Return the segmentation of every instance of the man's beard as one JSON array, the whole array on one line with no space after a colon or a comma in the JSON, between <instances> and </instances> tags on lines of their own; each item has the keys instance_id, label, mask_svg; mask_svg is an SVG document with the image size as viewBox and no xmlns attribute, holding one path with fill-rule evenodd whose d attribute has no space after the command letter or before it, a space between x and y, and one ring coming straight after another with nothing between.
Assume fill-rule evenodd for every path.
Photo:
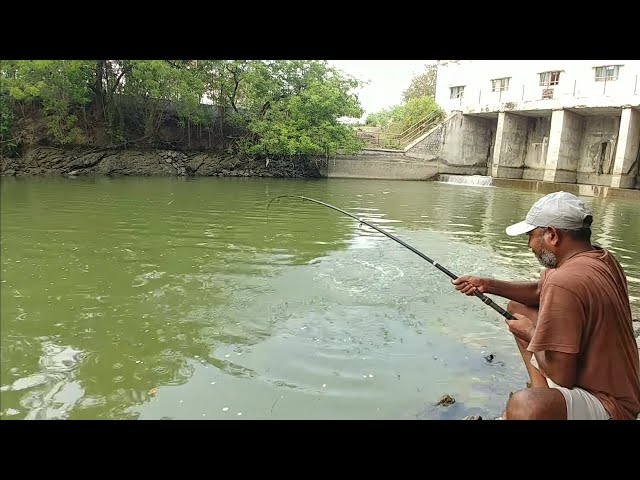
<instances>
[{"instance_id":1,"label":"man's beard","mask_svg":"<svg viewBox=\"0 0 640 480\"><path fill-rule=\"evenodd\" d=\"M557 259L555 255L551 252L545 249L542 249L542 253L539 257L537 254L535 255L540 264L544 267L549 268L556 268L557 264Z\"/></svg>"}]
</instances>

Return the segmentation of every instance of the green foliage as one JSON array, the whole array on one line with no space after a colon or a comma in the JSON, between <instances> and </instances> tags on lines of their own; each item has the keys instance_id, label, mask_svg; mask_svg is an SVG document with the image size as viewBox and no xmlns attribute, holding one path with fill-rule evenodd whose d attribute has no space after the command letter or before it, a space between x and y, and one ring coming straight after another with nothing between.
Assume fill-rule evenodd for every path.
<instances>
[{"instance_id":1,"label":"green foliage","mask_svg":"<svg viewBox=\"0 0 640 480\"><path fill-rule=\"evenodd\" d=\"M248 150L248 154L280 156L319 155L329 156L335 154L340 150L353 153L361 148L361 142L357 140L351 127L337 122L339 117L359 117L363 113L358 101L350 91L358 86L356 81L327 66L326 62L312 61L277 61L259 63L249 74L254 81L250 85L245 98L249 113L248 129L254 134L255 141Z\"/></svg>"},{"instance_id":2,"label":"green foliage","mask_svg":"<svg viewBox=\"0 0 640 480\"><path fill-rule=\"evenodd\" d=\"M413 78L410 85L403 93L403 102L407 103L411 100L423 97L427 97L435 99L435 93L437 77L437 64L427 64L425 72Z\"/></svg>"},{"instance_id":3,"label":"green foliage","mask_svg":"<svg viewBox=\"0 0 640 480\"><path fill-rule=\"evenodd\" d=\"M17 143L13 136L12 130L14 123L14 115L11 109L8 93L0 90L0 153L12 153L17 146Z\"/></svg>"},{"instance_id":4,"label":"green foliage","mask_svg":"<svg viewBox=\"0 0 640 480\"><path fill-rule=\"evenodd\" d=\"M374 113L368 115L365 123L367 126L380 127L386 127L390 126L394 122L394 118L398 118L401 114L402 107L400 104L395 106L383 109L378 112Z\"/></svg>"},{"instance_id":5,"label":"green foliage","mask_svg":"<svg viewBox=\"0 0 640 480\"><path fill-rule=\"evenodd\" d=\"M61 144L76 143L82 143L86 141L82 131L77 125L77 114L85 105L91 101L91 94L87 82L92 76L92 62L74 60L38 60L34 61L23 61L3 62L2 66L3 90L8 91L9 97L15 101L23 109L31 104L35 104L42 107L48 134L56 142Z\"/></svg>"},{"instance_id":6,"label":"green foliage","mask_svg":"<svg viewBox=\"0 0 640 480\"><path fill-rule=\"evenodd\" d=\"M104 131L112 143L153 142L162 138L161 128L173 125L191 135L191 128L219 133L219 138L236 143L247 154L276 156L331 155L340 150L357 151L361 146L350 126L338 123L339 117L358 117L363 113L357 97L353 92L359 85L357 81L338 70L329 67L326 61L174 60L36 60L32 61L3 61L0 65L3 98L8 99L0 113L6 131L0 131L4 140L12 129L9 119L15 114L22 118L39 110L43 117L47 142L62 145L83 144L91 139L91 131ZM226 135L227 128L245 134ZM213 106L202 105L202 98L207 98Z\"/></svg>"},{"instance_id":7,"label":"green foliage","mask_svg":"<svg viewBox=\"0 0 640 480\"><path fill-rule=\"evenodd\" d=\"M367 125L382 127L385 133L389 135L387 142L391 147L396 148L408 138L414 138L418 134L435 125L443 118L443 113L435 102L435 93L437 73L437 64L427 64L425 72L413 79L408 89L403 92L403 104L370 115L367 120Z\"/></svg>"},{"instance_id":8,"label":"green foliage","mask_svg":"<svg viewBox=\"0 0 640 480\"><path fill-rule=\"evenodd\" d=\"M380 128L378 134L384 139L383 143L390 148L398 148L404 143L413 139L418 135L440 122L444 116L444 112L439 108L434 99L436 74L436 65L427 65L427 71L412 80L410 87L405 91L403 104L384 109L368 115L366 122L367 126Z\"/></svg>"},{"instance_id":9,"label":"green foliage","mask_svg":"<svg viewBox=\"0 0 640 480\"><path fill-rule=\"evenodd\" d=\"M432 98L428 97L422 97L409 100L404 104L391 107L369 115L366 121L366 126L381 127L389 132L400 133L406 130L412 126L426 119L430 119L428 123L438 123L443 117L443 113Z\"/></svg>"},{"instance_id":10,"label":"green foliage","mask_svg":"<svg viewBox=\"0 0 640 480\"><path fill-rule=\"evenodd\" d=\"M8 153L12 153L17 146L17 142L15 140L12 132L15 120L15 116L12 110L11 98L10 94L11 82L15 74L14 62L8 61L2 61L3 68L0 71L0 154Z\"/></svg>"},{"instance_id":11,"label":"green foliage","mask_svg":"<svg viewBox=\"0 0 640 480\"><path fill-rule=\"evenodd\" d=\"M397 110L392 122L394 129L400 132L404 131L413 125L427 118L431 118L435 124L443 118L443 113L436 103L434 99L430 97L420 97L410 100L399 109Z\"/></svg>"},{"instance_id":12,"label":"green foliage","mask_svg":"<svg viewBox=\"0 0 640 480\"><path fill-rule=\"evenodd\" d=\"M144 130L144 134L148 137L153 137L168 116L173 115L177 118L179 126L184 127L188 121L196 125L204 123L206 117L199 105L204 92L204 85L202 77L189 68L188 64L163 60L141 61L135 60L129 62L126 66L127 72L126 81L119 90L123 96L136 102L138 119Z\"/></svg>"}]
</instances>

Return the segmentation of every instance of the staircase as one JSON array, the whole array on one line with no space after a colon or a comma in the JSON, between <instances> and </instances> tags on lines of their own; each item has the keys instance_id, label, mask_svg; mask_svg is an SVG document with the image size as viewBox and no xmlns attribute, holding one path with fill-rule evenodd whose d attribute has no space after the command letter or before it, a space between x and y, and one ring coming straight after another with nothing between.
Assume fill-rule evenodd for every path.
<instances>
[{"instance_id":1,"label":"staircase","mask_svg":"<svg viewBox=\"0 0 640 480\"><path fill-rule=\"evenodd\" d=\"M387 149L402 150L412 142L427 132L439 123L441 119L439 114L435 112L426 116L402 132L397 132L392 130L387 127L361 127L357 129L357 137L365 141L365 148L372 149Z\"/></svg>"}]
</instances>

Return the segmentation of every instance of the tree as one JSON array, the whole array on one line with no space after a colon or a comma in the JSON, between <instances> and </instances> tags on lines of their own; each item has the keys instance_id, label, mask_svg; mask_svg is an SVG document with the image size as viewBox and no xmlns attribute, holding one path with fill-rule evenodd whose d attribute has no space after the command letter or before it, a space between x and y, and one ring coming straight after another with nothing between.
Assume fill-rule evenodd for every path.
<instances>
[{"instance_id":1,"label":"tree","mask_svg":"<svg viewBox=\"0 0 640 480\"><path fill-rule=\"evenodd\" d=\"M402 110L403 107L400 105L395 105L395 106L383 109L377 112L368 115L366 121L366 125L374 127L388 127L393 121L393 119L399 116L398 112Z\"/></svg>"},{"instance_id":2,"label":"tree","mask_svg":"<svg viewBox=\"0 0 640 480\"><path fill-rule=\"evenodd\" d=\"M256 155L270 155L282 157L308 155L334 155L340 150L351 153L362 147L351 127L338 123L337 119L341 117L357 118L362 115L362 109L356 96L350 92L359 86L356 80L327 65L327 61L276 61L258 63L253 70L253 76L246 98L250 119L248 128L254 135L247 152Z\"/></svg>"},{"instance_id":3,"label":"tree","mask_svg":"<svg viewBox=\"0 0 640 480\"><path fill-rule=\"evenodd\" d=\"M409 87L403 93L403 102L407 102L410 100L424 97L435 98L435 94L437 75L437 64L427 64L425 72L418 76L413 78Z\"/></svg>"},{"instance_id":4,"label":"tree","mask_svg":"<svg viewBox=\"0 0 640 480\"><path fill-rule=\"evenodd\" d=\"M79 115L85 112L84 107L92 101L92 93L89 86L92 82L95 61L69 60L36 60L8 62L2 65L3 89L21 110L24 116L26 107L36 105L42 109L48 135L60 144L84 143L86 138L79 124Z\"/></svg>"},{"instance_id":5,"label":"tree","mask_svg":"<svg viewBox=\"0 0 640 480\"><path fill-rule=\"evenodd\" d=\"M417 98L411 99L404 104L401 109L397 110L392 122L393 129L398 133L402 132L406 130L420 122L426 122L425 125L435 125L443 119L443 114L433 98L425 96Z\"/></svg>"},{"instance_id":6,"label":"tree","mask_svg":"<svg viewBox=\"0 0 640 480\"><path fill-rule=\"evenodd\" d=\"M38 125L39 140L55 145L78 145L90 142L102 146L141 143L151 145L168 142L173 128L181 128L191 146L191 126L198 126L198 136L203 128L210 132L220 125L219 146L232 148L240 147L244 153L276 156L333 155L339 150L352 152L360 146L352 127L338 123L340 117L358 117L363 113L357 95L358 81L337 69L329 67L327 61L181 60L35 60L31 61L5 61L0 64L0 117L3 123L0 133L1 147L7 148L21 128L18 124L30 114L45 120L46 129ZM215 106L202 105L202 98L209 98ZM228 135L222 125L232 126L233 134Z\"/></svg>"}]
</instances>

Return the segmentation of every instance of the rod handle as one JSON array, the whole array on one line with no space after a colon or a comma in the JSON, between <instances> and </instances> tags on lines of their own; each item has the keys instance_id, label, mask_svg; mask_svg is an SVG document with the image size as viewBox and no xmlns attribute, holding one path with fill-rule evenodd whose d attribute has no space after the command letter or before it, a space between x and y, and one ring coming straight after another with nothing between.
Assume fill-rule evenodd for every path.
<instances>
[{"instance_id":1,"label":"rod handle","mask_svg":"<svg viewBox=\"0 0 640 480\"><path fill-rule=\"evenodd\" d=\"M481 301L489 306L495 310L507 319L512 320L516 318L510 313L495 303L495 302L485 295L477 291L476 290L475 294Z\"/></svg>"}]
</instances>

